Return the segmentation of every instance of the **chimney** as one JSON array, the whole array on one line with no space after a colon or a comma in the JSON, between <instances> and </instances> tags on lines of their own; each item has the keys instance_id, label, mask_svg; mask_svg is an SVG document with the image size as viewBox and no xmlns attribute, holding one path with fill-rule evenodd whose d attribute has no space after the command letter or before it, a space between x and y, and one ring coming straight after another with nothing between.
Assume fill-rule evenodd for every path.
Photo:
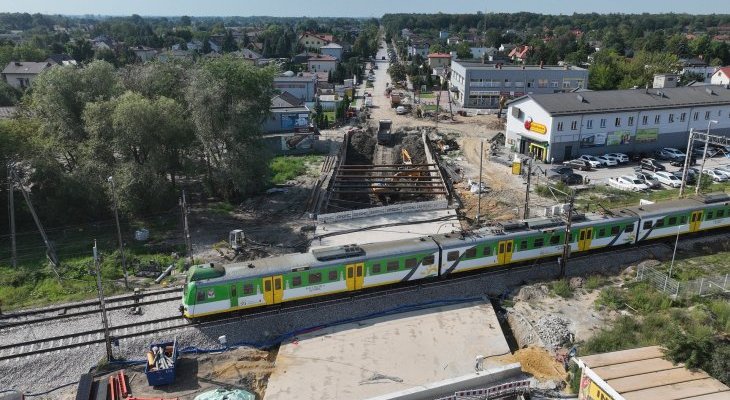
<instances>
[{"instance_id":1,"label":"chimney","mask_svg":"<svg viewBox=\"0 0 730 400\"><path fill-rule=\"evenodd\" d=\"M541 60L539 65L540 69L544 69L544 62Z\"/></svg>"}]
</instances>

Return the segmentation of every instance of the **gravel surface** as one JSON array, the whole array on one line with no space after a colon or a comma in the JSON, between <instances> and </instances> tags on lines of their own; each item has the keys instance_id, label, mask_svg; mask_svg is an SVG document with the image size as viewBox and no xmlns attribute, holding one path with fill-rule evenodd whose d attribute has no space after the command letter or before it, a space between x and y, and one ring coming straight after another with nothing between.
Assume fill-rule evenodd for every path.
<instances>
[{"instance_id":1,"label":"gravel surface","mask_svg":"<svg viewBox=\"0 0 730 400\"><path fill-rule=\"evenodd\" d=\"M534 325L538 335L546 347L551 348L558 348L571 342L574 335L568 330L569 321L561 317L553 315L544 315L538 319Z\"/></svg>"}]
</instances>

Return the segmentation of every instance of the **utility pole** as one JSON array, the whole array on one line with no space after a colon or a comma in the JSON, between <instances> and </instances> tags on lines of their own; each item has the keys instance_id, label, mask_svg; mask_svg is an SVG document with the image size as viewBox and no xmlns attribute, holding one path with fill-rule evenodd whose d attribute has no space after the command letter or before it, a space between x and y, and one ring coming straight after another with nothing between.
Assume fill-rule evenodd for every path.
<instances>
[{"instance_id":1,"label":"utility pole","mask_svg":"<svg viewBox=\"0 0 730 400\"><path fill-rule=\"evenodd\" d=\"M528 220L530 211L529 209L530 195L531 178L532 170L532 159L527 159L527 168L528 166L527 174L527 178L525 196L525 202L523 218Z\"/></svg>"},{"instance_id":2,"label":"utility pole","mask_svg":"<svg viewBox=\"0 0 730 400\"><path fill-rule=\"evenodd\" d=\"M11 169L11 164L9 161L7 164L8 198L9 217L11 236L12 266L13 268L17 268L17 258L16 235L15 217L14 210L14 189L12 176Z\"/></svg>"},{"instance_id":3,"label":"utility pole","mask_svg":"<svg viewBox=\"0 0 730 400\"><path fill-rule=\"evenodd\" d=\"M687 149L687 153L682 171L681 186L680 185L679 198L683 197L686 185L687 171L691 157L695 133L693 128L691 127L689 135ZM697 180L701 180L702 176L702 171L700 171L700 175Z\"/></svg>"},{"instance_id":4,"label":"utility pole","mask_svg":"<svg viewBox=\"0 0 730 400\"><path fill-rule=\"evenodd\" d=\"M188 217L188 209L187 207L185 191L183 189L181 203L183 224L185 245L186 245L186 252L190 260L191 266L193 262L192 244L189 229L188 220L187 215Z\"/></svg>"},{"instance_id":5,"label":"utility pole","mask_svg":"<svg viewBox=\"0 0 730 400\"><path fill-rule=\"evenodd\" d=\"M570 239L571 234L572 218L575 196L575 191L573 190L570 195L569 205L565 233L565 237L562 256L560 260L560 279L564 278L566 273L568 258L570 254L571 238Z\"/></svg>"},{"instance_id":6,"label":"utility pole","mask_svg":"<svg viewBox=\"0 0 730 400\"><path fill-rule=\"evenodd\" d=\"M113 177L109 175L108 180L111 184L112 196L117 230L119 245L119 249L120 253L124 279L125 288L129 289L128 277L126 265L126 260L124 250L124 246L121 231L118 213L118 207L115 188Z\"/></svg>"},{"instance_id":7,"label":"utility pole","mask_svg":"<svg viewBox=\"0 0 730 400\"><path fill-rule=\"evenodd\" d=\"M107 357L107 361L111 361L114 360L110 340L108 319L105 306L105 301L102 283L101 279L100 266L97 249L96 240L94 241L93 253L96 277L100 309L102 316L102 321L104 329L104 334Z\"/></svg>"},{"instance_id":8,"label":"utility pole","mask_svg":"<svg viewBox=\"0 0 730 400\"><path fill-rule=\"evenodd\" d=\"M707 134L704 147L702 160L699 172L700 172L696 182L695 195L699 195L702 180L703 176L703 172L706 160L707 153L708 147L710 140L710 127L712 123L718 124L719 121L713 120L708 121ZM691 157L691 155L687 153L687 157Z\"/></svg>"},{"instance_id":9,"label":"utility pole","mask_svg":"<svg viewBox=\"0 0 730 400\"><path fill-rule=\"evenodd\" d=\"M481 208L482 183L483 157L483 139L480 143L480 166L479 170L478 203L478 208L476 218L477 226L481 225L480 224Z\"/></svg>"}]
</instances>

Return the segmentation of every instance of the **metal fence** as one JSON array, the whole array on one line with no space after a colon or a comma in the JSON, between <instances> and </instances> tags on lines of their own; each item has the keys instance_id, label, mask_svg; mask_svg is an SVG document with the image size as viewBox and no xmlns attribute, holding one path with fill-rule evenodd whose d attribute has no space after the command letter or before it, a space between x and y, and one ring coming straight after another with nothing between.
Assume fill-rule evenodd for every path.
<instances>
[{"instance_id":1,"label":"metal fence","mask_svg":"<svg viewBox=\"0 0 730 400\"><path fill-rule=\"evenodd\" d=\"M649 267L641 267L637 268L637 275L636 280L649 283L658 290L668 294L677 298L690 298L696 296L707 296L730 293L730 274L704 277L698 279L687 281L679 281L669 277L667 274L653 269Z\"/></svg>"}]
</instances>

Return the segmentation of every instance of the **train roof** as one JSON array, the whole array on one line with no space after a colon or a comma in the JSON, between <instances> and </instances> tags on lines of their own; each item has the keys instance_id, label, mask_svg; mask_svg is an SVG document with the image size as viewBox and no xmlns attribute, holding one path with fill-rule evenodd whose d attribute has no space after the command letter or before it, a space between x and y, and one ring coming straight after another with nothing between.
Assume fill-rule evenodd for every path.
<instances>
[{"instance_id":1,"label":"train roof","mask_svg":"<svg viewBox=\"0 0 730 400\"><path fill-rule=\"evenodd\" d=\"M253 277L261 275L269 275L277 273L285 273L304 268L323 267L342 264L345 260L349 263L359 262L366 259L375 259L379 257L391 256L395 253L408 253L438 249L433 239L425 238L406 239L395 241L358 245L337 246L319 249L304 253L294 253L225 265L225 275L204 280L208 282L221 282L233 279L240 279L244 277Z\"/></svg>"},{"instance_id":2,"label":"train roof","mask_svg":"<svg viewBox=\"0 0 730 400\"><path fill-rule=\"evenodd\" d=\"M730 196L725 193L711 193L709 194L689 197L685 199L679 199L623 208L615 211L622 215L635 215L641 217L648 217L681 211L704 208L710 205L728 205L730 202Z\"/></svg>"}]
</instances>

